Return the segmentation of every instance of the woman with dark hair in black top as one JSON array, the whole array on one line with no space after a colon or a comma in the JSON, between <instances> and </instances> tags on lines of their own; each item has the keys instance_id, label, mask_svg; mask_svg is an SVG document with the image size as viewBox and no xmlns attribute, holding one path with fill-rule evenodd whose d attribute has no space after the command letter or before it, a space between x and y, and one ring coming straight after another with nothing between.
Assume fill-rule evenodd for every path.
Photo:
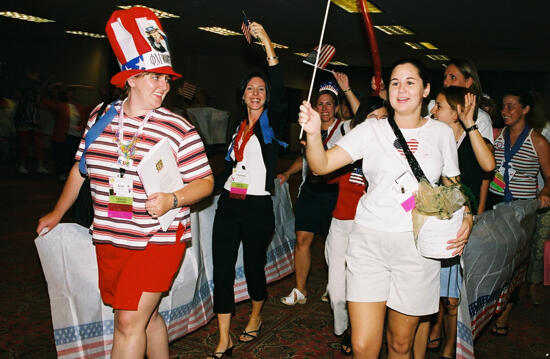
<instances>
[{"instance_id":1,"label":"woman with dark hair in black top","mask_svg":"<svg viewBox=\"0 0 550 359\"><path fill-rule=\"evenodd\" d=\"M275 222L271 195L273 194L275 173L279 148L282 143L275 138L280 132L284 124L283 113L284 107L282 74L271 41L263 27L253 21L250 25L251 34L262 43L266 51L268 65L268 76L258 72L251 73L243 79L241 87L241 97L246 116L239 124L229 146L223 176L219 177L218 188L223 187L219 200L214 222L213 235L214 309L217 315L219 332L219 342L214 352L207 357L212 358L221 358L232 355L233 343L229 332L230 328L231 315L234 310L234 293L235 267L240 243L243 243L244 270L249 294L252 301L252 311L248 323L240 335L239 342L250 342L257 338L262 326L261 310L267 294L264 267L266 263L266 251L273 234Z\"/></svg>"}]
</instances>

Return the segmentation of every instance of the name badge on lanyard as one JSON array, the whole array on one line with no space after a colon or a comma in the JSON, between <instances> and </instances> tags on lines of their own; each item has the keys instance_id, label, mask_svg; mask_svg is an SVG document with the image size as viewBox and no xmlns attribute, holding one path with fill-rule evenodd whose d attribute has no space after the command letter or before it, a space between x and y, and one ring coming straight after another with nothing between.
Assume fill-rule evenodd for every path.
<instances>
[{"instance_id":1,"label":"name badge on lanyard","mask_svg":"<svg viewBox=\"0 0 550 359\"><path fill-rule=\"evenodd\" d=\"M490 186L491 188L500 193L504 193L504 189L506 188L505 177L504 179L505 174L505 170L504 166L501 166L498 171L496 171L492 181L491 180ZM516 172L517 171L513 168L511 163L509 163L508 173L509 181L512 179Z\"/></svg>"},{"instance_id":2,"label":"name badge on lanyard","mask_svg":"<svg viewBox=\"0 0 550 359\"><path fill-rule=\"evenodd\" d=\"M239 163L233 170L232 179L229 197L231 198L245 200L249 184L249 175L248 171L243 164Z\"/></svg>"},{"instance_id":3,"label":"name badge on lanyard","mask_svg":"<svg viewBox=\"0 0 550 359\"><path fill-rule=\"evenodd\" d=\"M125 178L121 175L109 178L109 194L108 213L108 217L113 218L132 219L133 209L133 183L131 178Z\"/></svg>"},{"instance_id":4,"label":"name badge on lanyard","mask_svg":"<svg viewBox=\"0 0 550 359\"><path fill-rule=\"evenodd\" d=\"M418 188L418 183L414 177L411 172L407 171L400 175L395 181L392 187L392 196L402 207L405 212L408 212L415 208L415 200L414 193Z\"/></svg>"}]
</instances>

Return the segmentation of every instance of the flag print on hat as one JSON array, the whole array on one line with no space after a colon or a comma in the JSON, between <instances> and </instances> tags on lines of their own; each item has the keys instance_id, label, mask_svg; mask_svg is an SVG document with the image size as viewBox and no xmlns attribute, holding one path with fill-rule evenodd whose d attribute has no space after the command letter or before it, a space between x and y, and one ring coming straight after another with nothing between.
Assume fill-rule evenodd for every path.
<instances>
[{"instance_id":1,"label":"flag print on hat","mask_svg":"<svg viewBox=\"0 0 550 359\"><path fill-rule=\"evenodd\" d=\"M176 73L172 68L167 38L157 17L151 10L143 7L133 7L129 9L114 11L106 26L106 34L122 70L111 78L111 83L120 88L124 88L127 78L142 72L151 72L171 75L174 79L181 78L180 74Z\"/></svg>"}]
</instances>

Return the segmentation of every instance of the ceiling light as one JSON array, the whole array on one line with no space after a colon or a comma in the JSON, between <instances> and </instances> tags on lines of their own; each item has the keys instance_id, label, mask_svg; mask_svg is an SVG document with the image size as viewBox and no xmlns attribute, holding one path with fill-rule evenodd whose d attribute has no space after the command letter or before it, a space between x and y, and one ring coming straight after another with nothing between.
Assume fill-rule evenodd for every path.
<instances>
[{"instance_id":1,"label":"ceiling light","mask_svg":"<svg viewBox=\"0 0 550 359\"><path fill-rule=\"evenodd\" d=\"M437 50L438 48L434 45L429 42L421 42L418 44L420 44L426 48L427 49L433 50Z\"/></svg>"},{"instance_id":2,"label":"ceiling light","mask_svg":"<svg viewBox=\"0 0 550 359\"><path fill-rule=\"evenodd\" d=\"M41 23L52 22L56 22L53 20L47 19L29 15L19 13L10 11L2 11L0 14L1 15L6 17L33 22Z\"/></svg>"},{"instance_id":3,"label":"ceiling light","mask_svg":"<svg viewBox=\"0 0 550 359\"><path fill-rule=\"evenodd\" d=\"M418 43L412 42L404 42L404 44L415 50L419 50L424 49L424 47Z\"/></svg>"},{"instance_id":4,"label":"ceiling light","mask_svg":"<svg viewBox=\"0 0 550 359\"><path fill-rule=\"evenodd\" d=\"M152 8L142 5L118 5L119 8L124 9L128 9L132 7L141 7L146 8L154 12L157 17L160 18L180 18L180 16L170 13L160 10Z\"/></svg>"},{"instance_id":5,"label":"ceiling light","mask_svg":"<svg viewBox=\"0 0 550 359\"><path fill-rule=\"evenodd\" d=\"M288 49L289 47L285 45L280 44L273 42L272 43L273 47L275 48ZM263 45L261 42L257 41L256 41L253 43L264 46Z\"/></svg>"},{"instance_id":6,"label":"ceiling light","mask_svg":"<svg viewBox=\"0 0 550 359\"><path fill-rule=\"evenodd\" d=\"M220 27L198 27L198 29L205 31L211 32L219 35L226 36L238 36L242 35L241 33Z\"/></svg>"},{"instance_id":7,"label":"ceiling light","mask_svg":"<svg viewBox=\"0 0 550 359\"><path fill-rule=\"evenodd\" d=\"M425 55L432 60L437 61L447 61L451 60L445 55Z\"/></svg>"},{"instance_id":8,"label":"ceiling light","mask_svg":"<svg viewBox=\"0 0 550 359\"><path fill-rule=\"evenodd\" d=\"M360 9L357 4L357 0L331 0L334 4L342 8L348 12L353 13L359 13ZM382 10L373 4L371 2L367 1L367 11L370 13L382 13Z\"/></svg>"},{"instance_id":9,"label":"ceiling light","mask_svg":"<svg viewBox=\"0 0 550 359\"><path fill-rule=\"evenodd\" d=\"M342 62L338 61L333 61L328 63L330 64L338 66L347 66L349 65Z\"/></svg>"},{"instance_id":10,"label":"ceiling light","mask_svg":"<svg viewBox=\"0 0 550 359\"><path fill-rule=\"evenodd\" d=\"M380 26L376 25L374 27L385 33L389 35L414 35L414 32L404 26L398 25L382 25Z\"/></svg>"},{"instance_id":11,"label":"ceiling light","mask_svg":"<svg viewBox=\"0 0 550 359\"><path fill-rule=\"evenodd\" d=\"M93 33L80 31L68 30L64 31L69 34L86 36L96 38L106 38L106 36L105 35Z\"/></svg>"}]
</instances>

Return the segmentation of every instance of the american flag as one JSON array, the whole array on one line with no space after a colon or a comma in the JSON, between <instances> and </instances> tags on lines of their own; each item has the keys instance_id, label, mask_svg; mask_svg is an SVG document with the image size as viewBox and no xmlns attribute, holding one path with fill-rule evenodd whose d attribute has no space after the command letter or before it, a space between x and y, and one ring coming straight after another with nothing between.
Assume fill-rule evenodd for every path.
<instances>
[{"instance_id":1,"label":"american flag","mask_svg":"<svg viewBox=\"0 0 550 359\"><path fill-rule=\"evenodd\" d=\"M331 45L327 44L322 44L319 56L318 68L325 69L327 65L331 60L335 54L335 47ZM312 66L315 66L317 54L318 47L314 47L315 48L302 62Z\"/></svg>"},{"instance_id":2,"label":"american flag","mask_svg":"<svg viewBox=\"0 0 550 359\"><path fill-rule=\"evenodd\" d=\"M364 186L366 184L366 180L363 174L362 169L360 166L355 166L352 170L350 175L349 182Z\"/></svg>"},{"instance_id":3,"label":"american flag","mask_svg":"<svg viewBox=\"0 0 550 359\"><path fill-rule=\"evenodd\" d=\"M251 43L251 39L250 26L249 28L250 22L243 10L242 15L243 13L243 23L242 21L241 29L246 39L249 44Z\"/></svg>"},{"instance_id":4,"label":"american flag","mask_svg":"<svg viewBox=\"0 0 550 359\"><path fill-rule=\"evenodd\" d=\"M190 82L184 80L184 84L178 90L178 94L182 95L185 99L191 101L196 93L197 87L196 85Z\"/></svg>"}]
</instances>

